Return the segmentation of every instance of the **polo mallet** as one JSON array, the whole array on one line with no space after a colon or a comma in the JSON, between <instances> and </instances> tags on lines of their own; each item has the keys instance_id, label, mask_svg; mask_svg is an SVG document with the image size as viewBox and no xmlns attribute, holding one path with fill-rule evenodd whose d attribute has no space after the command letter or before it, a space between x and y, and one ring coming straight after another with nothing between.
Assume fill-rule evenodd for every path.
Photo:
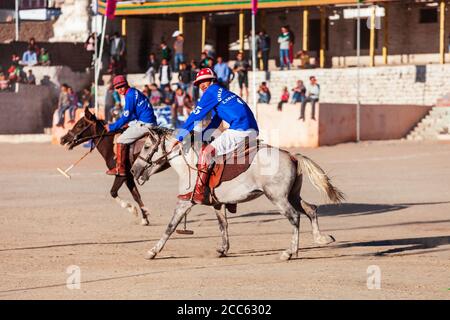
<instances>
[{"instance_id":1,"label":"polo mallet","mask_svg":"<svg viewBox=\"0 0 450 320\"><path fill-rule=\"evenodd\" d=\"M178 229L175 231L179 234L191 235L195 233L194 232L193 230L188 230L186 229L187 225L187 213L184 218L184 226L182 230Z\"/></svg>"},{"instance_id":2,"label":"polo mallet","mask_svg":"<svg viewBox=\"0 0 450 320\"><path fill-rule=\"evenodd\" d=\"M71 179L71 177L68 173L71 169L84 159L88 154L92 152L93 148L86 153L78 160L67 168L66 170L62 170L62 169L58 167L57 170L59 172L68 179Z\"/></svg>"}]
</instances>

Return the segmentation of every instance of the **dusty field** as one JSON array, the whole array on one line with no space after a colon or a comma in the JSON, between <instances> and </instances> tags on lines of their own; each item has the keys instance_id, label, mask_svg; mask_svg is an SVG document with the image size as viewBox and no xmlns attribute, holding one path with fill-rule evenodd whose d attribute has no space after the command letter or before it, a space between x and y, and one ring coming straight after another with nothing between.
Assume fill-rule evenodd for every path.
<instances>
[{"instance_id":1,"label":"dusty field","mask_svg":"<svg viewBox=\"0 0 450 320\"><path fill-rule=\"evenodd\" d=\"M206 207L196 207L189 216L188 224L196 233L192 236L175 235L155 261L143 260L144 254L161 235L169 219L176 200L176 176L172 170L161 173L141 189L145 203L152 211L151 227L142 227L132 215L117 206L108 194L113 178L104 175L104 164L96 152L75 168L70 182L56 172L56 166L67 166L85 152L83 148L69 152L60 147L40 144L1 145L0 176L0 299L93 299L129 298L142 299L230 299L235 298L342 299L450 299L450 143L377 143L351 144L300 151L315 160L332 175L334 183L346 193L348 202L340 206L326 205L320 208L320 224L323 231L334 236L338 241L324 248L313 245L308 219L302 216L299 259L280 263L278 254L290 244L291 226L266 199L261 198L251 203L240 205L238 213L229 217L231 242L230 257L217 259L214 251L221 238L213 211ZM67 268L73 264L81 269L81 289L69 290L66 286ZM377 265L381 271L381 290L369 290L367 286L367 267ZM307 201L320 204L322 198L306 181L302 194ZM123 188L121 195L130 199L128 192Z\"/></svg>"}]
</instances>

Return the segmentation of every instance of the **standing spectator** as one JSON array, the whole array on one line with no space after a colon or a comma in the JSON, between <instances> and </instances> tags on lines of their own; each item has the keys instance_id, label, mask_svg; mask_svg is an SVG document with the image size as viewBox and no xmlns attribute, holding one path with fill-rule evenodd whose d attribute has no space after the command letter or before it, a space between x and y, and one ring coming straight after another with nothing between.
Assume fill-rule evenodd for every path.
<instances>
[{"instance_id":1,"label":"standing spectator","mask_svg":"<svg viewBox=\"0 0 450 320\"><path fill-rule=\"evenodd\" d=\"M179 33L176 35L176 39L174 42L173 47L175 55L174 60L174 69L177 73L179 70L180 63L184 61L183 49L184 45L184 38L183 34Z\"/></svg>"},{"instance_id":2,"label":"standing spectator","mask_svg":"<svg viewBox=\"0 0 450 320\"><path fill-rule=\"evenodd\" d=\"M27 78L26 79L26 83L32 85L36 85L36 79L33 73L32 72L31 68L28 72Z\"/></svg>"},{"instance_id":3,"label":"standing spectator","mask_svg":"<svg viewBox=\"0 0 450 320\"><path fill-rule=\"evenodd\" d=\"M238 76L238 82L240 90L240 95L243 99L244 97L243 92L245 92L245 101L249 100L248 99L248 72L250 67L249 63L244 57L242 52L237 53L237 59L234 66L234 71L237 72Z\"/></svg>"},{"instance_id":4,"label":"standing spectator","mask_svg":"<svg viewBox=\"0 0 450 320\"><path fill-rule=\"evenodd\" d=\"M179 73L178 74L179 86L184 92L188 92L189 87L192 80L191 75L191 71L188 67L185 62L181 62L180 67Z\"/></svg>"},{"instance_id":5,"label":"standing spectator","mask_svg":"<svg viewBox=\"0 0 450 320\"><path fill-rule=\"evenodd\" d=\"M60 89L60 94L58 102L58 121L56 125L57 126L64 127L65 112L70 108L70 101L68 91L68 85L63 83Z\"/></svg>"},{"instance_id":6,"label":"standing spectator","mask_svg":"<svg viewBox=\"0 0 450 320\"><path fill-rule=\"evenodd\" d=\"M92 57L91 62L92 60L91 65L94 66L95 64L95 51L97 39L97 34L96 32L92 32L88 37L84 44L84 46L87 52L91 54Z\"/></svg>"},{"instance_id":7,"label":"standing spectator","mask_svg":"<svg viewBox=\"0 0 450 320\"><path fill-rule=\"evenodd\" d=\"M303 101L301 105L301 114L299 119L303 120L304 122L305 118L305 110L306 104L307 102L311 102L312 108L311 115L311 119L315 120L315 105L319 100L320 90L320 86L317 82L316 78L312 75L310 78L310 84L307 89L307 95Z\"/></svg>"},{"instance_id":8,"label":"standing spectator","mask_svg":"<svg viewBox=\"0 0 450 320\"><path fill-rule=\"evenodd\" d=\"M159 74L160 90L163 91L166 86L169 85L170 85L171 80L172 72L170 65L169 66L168 61L165 57L163 60L162 58L161 64L159 68Z\"/></svg>"},{"instance_id":9,"label":"standing spectator","mask_svg":"<svg viewBox=\"0 0 450 320\"><path fill-rule=\"evenodd\" d=\"M286 26L286 27L288 31L289 35L289 61L292 66L293 63L294 55L294 51L295 35L293 31L291 30L289 25Z\"/></svg>"},{"instance_id":10,"label":"standing spectator","mask_svg":"<svg viewBox=\"0 0 450 320\"><path fill-rule=\"evenodd\" d=\"M29 66L33 66L37 64L38 62L37 55L35 51L32 51L30 45L27 50L28 51L25 51L22 57L22 59L21 64Z\"/></svg>"},{"instance_id":11,"label":"standing spectator","mask_svg":"<svg viewBox=\"0 0 450 320\"><path fill-rule=\"evenodd\" d=\"M120 36L118 32L115 32L113 36L110 40L110 56L114 58L117 62L121 62L124 57L125 51L125 43L124 39Z\"/></svg>"},{"instance_id":12,"label":"standing spectator","mask_svg":"<svg viewBox=\"0 0 450 320\"><path fill-rule=\"evenodd\" d=\"M290 42L290 34L286 26L285 26L281 28L281 33L278 38L280 57L280 70L284 70L284 68L286 65L289 71L290 68L289 52Z\"/></svg>"},{"instance_id":13,"label":"standing spectator","mask_svg":"<svg viewBox=\"0 0 450 320\"><path fill-rule=\"evenodd\" d=\"M147 63L147 67L146 76L148 77L149 81L149 83L153 83L156 81L155 77L157 69L158 71L159 65L159 64L154 53L150 53L148 59Z\"/></svg>"},{"instance_id":14,"label":"standing spectator","mask_svg":"<svg viewBox=\"0 0 450 320\"><path fill-rule=\"evenodd\" d=\"M40 50L36 43L34 38L33 37L29 39L28 46L30 50L36 53L36 55L39 55L40 51Z\"/></svg>"},{"instance_id":15,"label":"standing spectator","mask_svg":"<svg viewBox=\"0 0 450 320\"><path fill-rule=\"evenodd\" d=\"M160 45L161 51L161 61L165 59L169 63L172 57L172 53L170 48L167 45L165 41L162 41Z\"/></svg>"},{"instance_id":16,"label":"standing spectator","mask_svg":"<svg viewBox=\"0 0 450 320\"><path fill-rule=\"evenodd\" d=\"M292 104L294 104L298 102L303 102L305 98L306 90L302 80L298 80L296 85L297 86L292 89L293 93L292 98Z\"/></svg>"},{"instance_id":17,"label":"standing spectator","mask_svg":"<svg viewBox=\"0 0 450 320\"><path fill-rule=\"evenodd\" d=\"M39 65L45 66L49 66L51 63L50 59L50 55L46 49L45 48L41 48L40 50L39 61Z\"/></svg>"},{"instance_id":18,"label":"standing spectator","mask_svg":"<svg viewBox=\"0 0 450 320\"><path fill-rule=\"evenodd\" d=\"M284 87L282 93L281 99L279 103L278 104L277 109L278 111L282 111L282 109L283 105L289 101L289 92L287 87Z\"/></svg>"},{"instance_id":19,"label":"standing spectator","mask_svg":"<svg viewBox=\"0 0 450 320\"><path fill-rule=\"evenodd\" d=\"M268 63L270 50L271 40L269 36L266 32L265 30L261 30L259 33L257 40L257 44L258 52L259 52L262 59L263 65L263 70L267 72L268 72Z\"/></svg>"},{"instance_id":20,"label":"standing spectator","mask_svg":"<svg viewBox=\"0 0 450 320\"><path fill-rule=\"evenodd\" d=\"M260 86L259 87L258 92L257 92L259 97L258 99L258 103L264 103L269 104L271 99L271 94L266 82L262 82Z\"/></svg>"},{"instance_id":21,"label":"standing spectator","mask_svg":"<svg viewBox=\"0 0 450 320\"><path fill-rule=\"evenodd\" d=\"M216 74L218 83L227 89L229 89L229 83L231 82L232 78L231 79L232 74L234 75L226 62L224 62L222 57L218 55L216 64L214 67L214 71Z\"/></svg>"}]
</instances>

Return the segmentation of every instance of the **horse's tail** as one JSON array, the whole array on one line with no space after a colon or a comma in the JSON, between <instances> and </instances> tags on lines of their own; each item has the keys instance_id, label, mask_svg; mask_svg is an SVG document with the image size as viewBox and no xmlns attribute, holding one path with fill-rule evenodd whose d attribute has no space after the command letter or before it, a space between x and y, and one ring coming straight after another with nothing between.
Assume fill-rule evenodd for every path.
<instances>
[{"instance_id":1,"label":"horse's tail","mask_svg":"<svg viewBox=\"0 0 450 320\"><path fill-rule=\"evenodd\" d=\"M298 160L299 165L298 170L299 174L304 173L307 175L310 181L316 189L323 193L327 195L328 199L333 203L341 203L345 198L345 194L336 187L331 183L330 179L319 165L307 157L297 153L296 155Z\"/></svg>"}]
</instances>

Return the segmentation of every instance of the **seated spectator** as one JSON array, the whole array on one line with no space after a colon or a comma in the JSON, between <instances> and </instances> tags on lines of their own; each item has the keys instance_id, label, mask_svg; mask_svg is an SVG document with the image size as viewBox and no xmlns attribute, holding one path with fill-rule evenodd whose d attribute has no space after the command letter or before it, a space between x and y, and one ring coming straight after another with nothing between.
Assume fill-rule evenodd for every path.
<instances>
[{"instance_id":1,"label":"seated spectator","mask_svg":"<svg viewBox=\"0 0 450 320\"><path fill-rule=\"evenodd\" d=\"M40 50L39 61L39 65L45 66L49 66L51 63L50 59L50 55L45 48L41 48Z\"/></svg>"},{"instance_id":2,"label":"seated spectator","mask_svg":"<svg viewBox=\"0 0 450 320\"><path fill-rule=\"evenodd\" d=\"M75 116L76 110L78 107L78 97L73 88L69 86L68 89L67 93L68 93L70 105L69 112L69 116L70 118L69 123L74 123L75 121Z\"/></svg>"},{"instance_id":3,"label":"seated spectator","mask_svg":"<svg viewBox=\"0 0 450 320\"><path fill-rule=\"evenodd\" d=\"M259 97L258 99L258 103L264 103L269 104L271 99L271 94L266 82L262 82L260 86L259 87L258 92L257 92Z\"/></svg>"},{"instance_id":4,"label":"seated spectator","mask_svg":"<svg viewBox=\"0 0 450 320\"><path fill-rule=\"evenodd\" d=\"M38 55L39 55L40 51L39 47L38 47L34 38L33 37L29 39L28 45L30 50L34 52Z\"/></svg>"},{"instance_id":5,"label":"seated spectator","mask_svg":"<svg viewBox=\"0 0 450 320\"><path fill-rule=\"evenodd\" d=\"M6 77L4 73L0 73L0 91L10 90L9 89L10 84L8 79Z\"/></svg>"},{"instance_id":6,"label":"seated spectator","mask_svg":"<svg viewBox=\"0 0 450 320\"><path fill-rule=\"evenodd\" d=\"M63 83L60 90L60 94L58 104L58 121L56 125L57 126L64 127L65 113L70 107L70 100L68 92L68 85Z\"/></svg>"},{"instance_id":7,"label":"seated spectator","mask_svg":"<svg viewBox=\"0 0 450 320\"><path fill-rule=\"evenodd\" d=\"M308 51L302 50L301 50L297 52L296 57L298 59L300 59L300 63L299 68L307 69L312 68L312 65L310 63L310 57L307 52Z\"/></svg>"},{"instance_id":8,"label":"seated spectator","mask_svg":"<svg viewBox=\"0 0 450 320\"><path fill-rule=\"evenodd\" d=\"M161 92L158 89L157 85L154 83L152 83L149 88L150 88L150 101L153 106L158 106L161 104L162 96Z\"/></svg>"},{"instance_id":9,"label":"seated spectator","mask_svg":"<svg viewBox=\"0 0 450 320\"><path fill-rule=\"evenodd\" d=\"M33 73L32 72L31 68L28 72L27 78L26 79L26 83L32 85L36 85L36 79Z\"/></svg>"},{"instance_id":10,"label":"seated spectator","mask_svg":"<svg viewBox=\"0 0 450 320\"><path fill-rule=\"evenodd\" d=\"M110 59L110 61L107 72L110 74L115 75L121 74L122 72L122 67L121 62L115 57L113 55Z\"/></svg>"},{"instance_id":11,"label":"seated spectator","mask_svg":"<svg viewBox=\"0 0 450 320\"><path fill-rule=\"evenodd\" d=\"M277 109L278 111L282 111L283 104L287 103L289 100L289 92L287 87L284 87L282 93L281 99L279 103L278 104Z\"/></svg>"},{"instance_id":12,"label":"seated spectator","mask_svg":"<svg viewBox=\"0 0 450 320\"><path fill-rule=\"evenodd\" d=\"M305 121L305 111L306 105L309 101L312 104L311 119L315 121L315 104L319 101L320 91L320 86L317 82L317 80L315 76L311 76L310 79L310 83L307 89L307 94L301 105L301 113L299 119Z\"/></svg>"},{"instance_id":13,"label":"seated spectator","mask_svg":"<svg viewBox=\"0 0 450 320\"><path fill-rule=\"evenodd\" d=\"M173 114L177 116L177 120L181 117L184 121L188 117L192 110L192 105L193 107L192 101L190 97L187 93L181 89L183 88L178 88L175 93L174 106L174 110Z\"/></svg>"},{"instance_id":14,"label":"seated spectator","mask_svg":"<svg viewBox=\"0 0 450 320\"><path fill-rule=\"evenodd\" d=\"M199 68L201 69L210 67L213 61L212 60L214 59L209 56L208 55L206 51L202 52L201 54ZM212 62L210 62L211 60Z\"/></svg>"},{"instance_id":15,"label":"seated spectator","mask_svg":"<svg viewBox=\"0 0 450 320\"><path fill-rule=\"evenodd\" d=\"M22 65L33 66L37 64L38 62L37 56L36 52L31 50L29 46L27 50L28 51L25 51L22 57L21 63Z\"/></svg>"},{"instance_id":16,"label":"seated spectator","mask_svg":"<svg viewBox=\"0 0 450 320\"><path fill-rule=\"evenodd\" d=\"M292 99L291 103L294 104L298 102L302 103L305 98L306 91L306 87L304 85L302 80L298 80L297 83L296 88L295 86L292 90L293 92Z\"/></svg>"},{"instance_id":17,"label":"seated spectator","mask_svg":"<svg viewBox=\"0 0 450 320\"><path fill-rule=\"evenodd\" d=\"M166 85L162 93L162 99L164 104L168 105L172 105L174 101L174 93L170 86L171 85Z\"/></svg>"},{"instance_id":18,"label":"seated spectator","mask_svg":"<svg viewBox=\"0 0 450 320\"><path fill-rule=\"evenodd\" d=\"M83 89L81 99L81 104L82 108L87 108L85 107L91 108L94 106L93 99L93 95L89 86L88 86Z\"/></svg>"},{"instance_id":19,"label":"seated spectator","mask_svg":"<svg viewBox=\"0 0 450 320\"><path fill-rule=\"evenodd\" d=\"M147 85L145 85L143 90L142 93L148 98L150 98L151 93L150 91L150 87Z\"/></svg>"}]
</instances>

